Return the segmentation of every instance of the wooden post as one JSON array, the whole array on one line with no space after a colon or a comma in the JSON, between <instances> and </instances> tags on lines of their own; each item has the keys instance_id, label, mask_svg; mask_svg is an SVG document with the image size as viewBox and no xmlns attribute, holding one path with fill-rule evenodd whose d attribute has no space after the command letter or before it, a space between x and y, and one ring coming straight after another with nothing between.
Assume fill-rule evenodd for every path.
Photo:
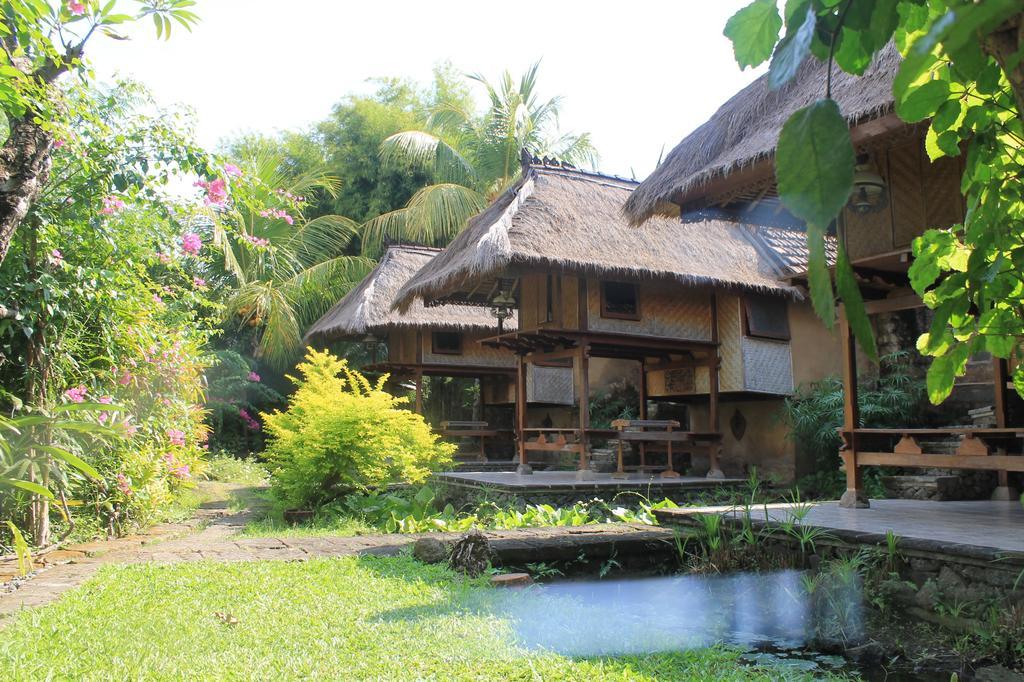
<instances>
[{"instance_id":1,"label":"wooden post","mask_svg":"<svg viewBox=\"0 0 1024 682\"><path fill-rule=\"evenodd\" d=\"M709 432L720 434L719 399L719 378L720 362L717 348L711 357L708 367L709 377ZM719 457L721 450L721 438L709 445L708 451L709 459L709 468L706 478L715 479L724 479L724 472L720 469Z\"/></svg>"},{"instance_id":2,"label":"wooden post","mask_svg":"<svg viewBox=\"0 0 1024 682\"><path fill-rule=\"evenodd\" d=\"M524 355L518 355L516 386L515 421L514 425L519 456L519 463L516 469L516 474L529 475L534 472L529 464L527 452L525 445L525 435L524 430L526 425L527 407L526 361Z\"/></svg>"},{"instance_id":3,"label":"wooden post","mask_svg":"<svg viewBox=\"0 0 1024 682\"><path fill-rule=\"evenodd\" d=\"M1007 397L1008 365L1006 360L993 357L993 380L994 394L993 407L997 428L1007 428L1007 407L1006 403ZM1015 501L1019 499L1019 491L1010 486L1008 472L1000 469L997 473L998 479L997 485L990 499L1000 501ZM1005 455L1005 448L1000 448L997 454Z\"/></svg>"},{"instance_id":4,"label":"wooden post","mask_svg":"<svg viewBox=\"0 0 1024 682\"><path fill-rule=\"evenodd\" d=\"M415 412L422 416L423 414L422 389L422 382L423 376L422 369L417 369L415 373Z\"/></svg>"},{"instance_id":5,"label":"wooden post","mask_svg":"<svg viewBox=\"0 0 1024 682\"><path fill-rule=\"evenodd\" d=\"M590 424L589 415L589 343L584 340L580 340L578 358L579 380L579 446L580 450L578 470L576 476L577 480L589 480L594 478L589 466L589 436L587 432Z\"/></svg>"},{"instance_id":6,"label":"wooden post","mask_svg":"<svg viewBox=\"0 0 1024 682\"><path fill-rule=\"evenodd\" d=\"M647 387L646 364L645 359L640 359L640 397L639 420L648 420L647 401ZM641 466L645 466L646 452L646 445L642 440L639 444ZM620 454L622 447L620 443ZM645 471L641 468L641 472Z\"/></svg>"},{"instance_id":7,"label":"wooden post","mask_svg":"<svg viewBox=\"0 0 1024 682\"><path fill-rule=\"evenodd\" d=\"M839 505L845 508L868 508L869 503L863 488L862 473L857 464L857 440L854 431L859 425L859 412L856 355L855 341L843 306L839 306L839 331L841 344L844 396L844 406L843 445L840 452L846 473L847 489L841 498Z\"/></svg>"}]
</instances>

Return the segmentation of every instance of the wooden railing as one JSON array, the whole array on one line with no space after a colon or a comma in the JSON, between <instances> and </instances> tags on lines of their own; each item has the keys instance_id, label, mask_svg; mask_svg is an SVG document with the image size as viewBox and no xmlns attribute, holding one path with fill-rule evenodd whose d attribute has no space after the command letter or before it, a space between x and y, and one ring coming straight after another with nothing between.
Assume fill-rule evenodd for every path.
<instances>
[{"instance_id":1,"label":"wooden railing","mask_svg":"<svg viewBox=\"0 0 1024 682\"><path fill-rule=\"evenodd\" d=\"M953 427L949 428L858 428L851 431L839 430L844 443L841 452L847 462L852 458L855 467L872 466L893 466L915 468L930 468L1008 471L1024 471L1024 457L1019 454L1007 454L1006 446L1011 445L1024 438L1024 428L987 428ZM955 453L927 453L922 445L923 437L960 437ZM877 439L887 437L895 442L890 452L860 448L865 438Z\"/></svg>"},{"instance_id":2,"label":"wooden railing","mask_svg":"<svg viewBox=\"0 0 1024 682\"><path fill-rule=\"evenodd\" d=\"M487 421L446 421L441 423L440 435L449 438L479 438L479 452L476 460L487 463L486 448L486 440L496 438L502 435L511 435L510 431L491 428Z\"/></svg>"}]
</instances>

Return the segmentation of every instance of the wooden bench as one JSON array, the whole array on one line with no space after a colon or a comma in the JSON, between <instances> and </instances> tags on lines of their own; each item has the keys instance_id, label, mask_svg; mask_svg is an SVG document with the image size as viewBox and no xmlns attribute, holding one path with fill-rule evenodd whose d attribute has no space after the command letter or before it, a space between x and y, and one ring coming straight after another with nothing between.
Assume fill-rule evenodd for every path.
<instances>
[{"instance_id":1,"label":"wooden bench","mask_svg":"<svg viewBox=\"0 0 1024 682\"><path fill-rule=\"evenodd\" d=\"M479 452L476 460L487 463L485 444L488 438L495 438L504 433L510 432L491 428L487 422L479 421L443 421L441 425L440 433L445 437L452 438L479 438Z\"/></svg>"},{"instance_id":2,"label":"wooden bench","mask_svg":"<svg viewBox=\"0 0 1024 682\"><path fill-rule=\"evenodd\" d=\"M674 470L673 456L675 448L680 444L687 453L697 449L707 449L710 463L709 478L724 478L718 464L718 452L721 441L721 435L716 433L706 433L687 431L678 431L680 423L674 420L629 420L619 419L613 421L612 425L616 430L615 437L618 443L618 456L617 471L613 474L613 478L627 478L628 474L624 465L623 448L625 442L640 444L641 465L628 467L632 470L645 471L649 469L661 469L660 476L664 478L677 478L681 475ZM667 467L647 466L645 458L647 444L664 445L667 453Z\"/></svg>"},{"instance_id":3,"label":"wooden bench","mask_svg":"<svg viewBox=\"0 0 1024 682\"><path fill-rule=\"evenodd\" d=\"M1015 471L1024 471L1024 455L1006 455L1005 447L997 447L994 454L992 444L1007 444L1024 438L1024 428L993 428L952 427L948 428L858 428L850 432L840 429L840 434L843 439L842 454L853 455L855 466L892 466L918 468L971 469ZM925 436L960 436L961 440L954 454L926 453L919 440ZM858 438L865 436L878 436L898 439L890 452L870 451L861 450Z\"/></svg>"}]
</instances>

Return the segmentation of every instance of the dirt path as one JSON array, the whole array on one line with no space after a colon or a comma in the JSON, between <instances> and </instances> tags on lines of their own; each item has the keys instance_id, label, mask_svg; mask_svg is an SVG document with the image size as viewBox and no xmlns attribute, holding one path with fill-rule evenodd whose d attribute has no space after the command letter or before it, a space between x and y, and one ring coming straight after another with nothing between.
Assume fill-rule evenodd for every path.
<instances>
[{"instance_id":1,"label":"dirt path","mask_svg":"<svg viewBox=\"0 0 1024 682\"><path fill-rule=\"evenodd\" d=\"M18 610L46 605L87 580L104 564L153 562L172 563L206 560L218 561L305 560L316 557L348 556L367 553L393 555L414 544L422 535L379 534L345 537L336 536L248 538L239 536L240 531L251 521L261 516L260 502L251 488L221 484L222 499L215 499L201 506L192 520L183 524L161 524L142 534L118 539L72 546L44 557L47 563L29 580L0 587L0 629ZM582 552L595 557L610 556L629 546L671 543L673 536L670 530L630 524L598 524L589 526L524 529L486 532L494 549L505 563L523 563L533 561L571 560ZM443 541L457 539L459 533L429 533L430 537ZM240 500L247 505L238 509Z\"/></svg>"}]
</instances>

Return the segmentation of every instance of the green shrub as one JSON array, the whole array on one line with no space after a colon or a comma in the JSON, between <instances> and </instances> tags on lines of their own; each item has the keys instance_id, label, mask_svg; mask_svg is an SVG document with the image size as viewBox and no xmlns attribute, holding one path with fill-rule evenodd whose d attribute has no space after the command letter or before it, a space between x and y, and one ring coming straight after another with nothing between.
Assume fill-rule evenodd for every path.
<instances>
[{"instance_id":1,"label":"green shrub","mask_svg":"<svg viewBox=\"0 0 1024 682\"><path fill-rule=\"evenodd\" d=\"M222 450L210 456L206 464L204 475L207 480L248 485L260 485L266 483L268 473L265 466L255 460L233 456L230 452Z\"/></svg>"},{"instance_id":2,"label":"green shrub","mask_svg":"<svg viewBox=\"0 0 1024 682\"><path fill-rule=\"evenodd\" d=\"M288 507L305 508L318 506L354 489L366 491L382 488L393 483L418 483L426 479L430 472L451 461L455 446L440 441L421 416L400 407L408 400L390 395L381 388L387 377L381 377L375 385L329 352L310 351L298 368L302 379L291 379L298 385L286 411L262 415L271 442L266 454L271 467L273 489L276 496Z\"/></svg>"},{"instance_id":3,"label":"green shrub","mask_svg":"<svg viewBox=\"0 0 1024 682\"><path fill-rule=\"evenodd\" d=\"M815 472L797 482L806 497L836 497L845 490L845 479L839 470L841 440L837 430L843 425L844 394L842 380L837 377L827 377L820 381L803 386L791 397L786 399L783 414L791 436L801 453L813 459ZM913 426L920 418L925 396L924 381L914 375L906 352L897 352L881 358L878 377L862 379L858 388L860 426L880 428ZM877 496L881 493L878 468L868 469L868 495Z\"/></svg>"}]
</instances>

